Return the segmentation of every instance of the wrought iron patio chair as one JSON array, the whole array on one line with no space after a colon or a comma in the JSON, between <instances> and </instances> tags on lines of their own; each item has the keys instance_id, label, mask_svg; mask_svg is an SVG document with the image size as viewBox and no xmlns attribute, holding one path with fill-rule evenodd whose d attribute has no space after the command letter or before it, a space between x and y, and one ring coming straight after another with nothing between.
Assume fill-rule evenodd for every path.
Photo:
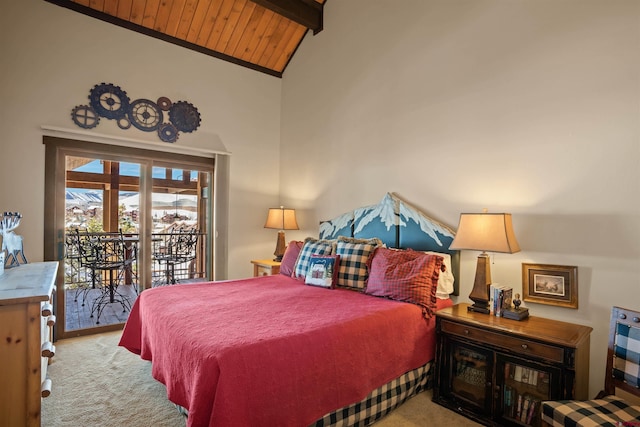
<instances>
[{"instance_id":1,"label":"wrought iron patio chair","mask_svg":"<svg viewBox=\"0 0 640 427\"><path fill-rule=\"evenodd\" d=\"M88 292L95 287L95 271L87 267L87 264L84 262L82 250L80 245L84 244L81 237L78 229L65 233L65 285L69 285L74 286L74 301L77 302L80 294L82 296L81 305L84 306L86 301Z\"/></svg>"},{"instance_id":2,"label":"wrought iron patio chair","mask_svg":"<svg viewBox=\"0 0 640 427\"><path fill-rule=\"evenodd\" d=\"M606 365L604 390L599 393L594 400L580 401L572 400L543 402L541 406L543 426L563 427L568 426L629 426L640 425L640 312L616 307L612 307Z\"/></svg>"},{"instance_id":3,"label":"wrought iron patio chair","mask_svg":"<svg viewBox=\"0 0 640 427\"><path fill-rule=\"evenodd\" d=\"M199 233L195 230L189 230L182 228L176 228L170 233L165 246L160 248L153 254L154 258L160 265L165 264L165 270L166 284L176 284L175 269L176 265L180 265L188 263L192 261L196 258L196 252Z\"/></svg>"},{"instance_id":4,"label":"wrought iron patio chair","mask_svg":"<svg viewBox=\"0 0 640 427\"><path fill-rule=\"evenodd\" d=\"M87 234L85 239L80 238L79 250L82 256L82 263L93 272L94 284L101 293L92 301L90 318L96 317L96 324L100 324L100 317L104 309L110 304L116 303L121 304L124 313L132 307L128 297L118 291L119 280L123 277L125 270L130 267L131 259L126 257L126 248L122 233L105 233ZM102 280L102 276L108 276L108 280Z\"/></svg>"}]
</instances>

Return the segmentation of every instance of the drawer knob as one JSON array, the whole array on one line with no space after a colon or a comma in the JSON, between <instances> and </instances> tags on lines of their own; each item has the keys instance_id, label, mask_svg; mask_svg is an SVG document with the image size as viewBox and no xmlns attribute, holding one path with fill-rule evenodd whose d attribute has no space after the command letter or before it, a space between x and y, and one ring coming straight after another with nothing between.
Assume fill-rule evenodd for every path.
<instances>
[{"instance_id":1,"label":"drawer knob","mask_svg":"<svg viewBox=\"0 0 640 427\"><path fill-rule=\"evenodd\" d=\"M465 329L464 332L465 335L469 335L470 331L467 329Z\"/></svg>"},{"instance_id":2,"label":"drawer knob","mask_svg":"<svg viewBox=\"0 0 640 427\"><path fill-rule=\"evenodd\" d=\"M43 343L41 347L41 351L42 357L51 358L55 355L55 346L49 341L47 341Z\"/></svg>"},{"instance_id":3,"label":"drawer knob","mask_svg":"<svg viewBox=\"0 0 640 427\"><path fill-rule=\"evenodd\" d=\"M44 303L43 305L42 303L42 308L41 313L43 317L50 316L53 312L53 308L52 304L48 303Z\"/></svg>"},{"instance_id":4,"label":"drawer knob","mask_svg":"<svg viewBox=\"0 0 640 427\"><path fill-rule=\"evenodd\" d=\"M640 318L638 317L633 317L633 322L638 323L640 322Z\"/></svg>"},{"instance_id":5,"label":"drawer knob","mask_svg":"<svg viewBox=\"0 0 640 427\"><path fill-rule=\"evenodd\" d=\"M526 344L522 344L521 346L524 350L528 349L528 345Z\"/></svg>"},{"instance_id":6,"label":"drawer knob","mask_svg":"<svg viewBox=\"0 0 640 427\"><path fill-rule=\"evenodd\" d=\"M56 320L56 316L52 314L53 315L48 316L47 319L47 325L50 326L50 327L55 325Z\"/></svg>"},{"instance_id":7,"label":"drawer knob","mask_svg":"<svg viewBox=\"0 0 640 427\"><path fill-rule=\"evenodd\" d=\"M41 397L46 398L47 396L48 398L51 393L52 386L52 382L51 379L47 378L48 379L45 379L41 385Z\"/></svg>"}]
</instances>

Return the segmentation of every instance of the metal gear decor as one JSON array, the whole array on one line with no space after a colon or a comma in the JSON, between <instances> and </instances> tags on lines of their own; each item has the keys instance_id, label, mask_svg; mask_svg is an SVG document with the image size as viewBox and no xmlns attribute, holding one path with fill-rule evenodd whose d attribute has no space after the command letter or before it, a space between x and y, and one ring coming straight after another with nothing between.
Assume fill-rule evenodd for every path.
<instances>
[{"instance_id":1,"label":"metal gear decor","mask_svg":"<svg viewBox=\"0 0 640 427\"><path fill-rule=\"evenodd\" d=\"M164 142L172 143L177 141L180 131L190 133L195 131L200 126L201 117L196 107L185 101L178 101L174 103L167 97L162 96L158 98L156 102L142 98L131 101L126 92L114 84L103 82L94 86L89 92L89 105L79 105L72 109L71 116L74 123L81 128L88 129L95 128L99 123L101 117L115 121L121 130L128 130L132 125L139 130L147 132L157 132L159 138ZM167 115L169 122L162 122Z\"/></svg>"},{"instance_id":2,"label":"metal gear decor","mask_svg":"<svg viewBox=\"0 0 640 427\"><path fill-rule=\"evenodd\" d=\"M171 108L172 104L172 103L169 98L165 97L159 97L157 101L158 106L164 111L168 111Z\"/></svg>"},{"instance_id":3,"label":"metal gear decor","mask_svg":"<svg viewBox=\"0 0 640 427\"><path fill-rule=\"evenodd\" d=\"M118 119L125 116L128 110L129 100L125 92L118 87L112 84L101 83L101 84L95 86L90 92L89 99L92 107L102 116L109 119Z\"/></svg>"},{"instance_id":4,"label":"metal gear decor","mask_svg":"<svg viewBox=\"0 0 640 427\"><path fill-rule=\"evenodd\" d=\"M131 121L127 118L129 117L123 117L119 119L118 119L117 123L120 128L124 130L129 129L131 126Z\"/></svg>"},{"instance_id":5,"label":"metal gear decor","mask_svg":"<svg viewBox=\"0 0 640 427\"><path fill-rule=\"evenodd\" d=\"M161 140L165 142L169 142L171 143L175 142L178 138L178 131L174 125L170 123L164 123L159 126L158 130L158 134Z\"/></svg>"},{"instance_id":6,"label":"metal gear decor","mask_svg":"<svg viewBox=\"0 0 640 427\"><path fill-rule=\"evenodd\" d=\"M99 123L100 118L95 110L91 107L87 105L79 105L74 108L71 113L72 119L76 125L82 128L89 129L96 127Z\"/></svg>"},{"instance_id":7,"label":"metal gear decor","mask_svg":"<svg viewBox=\"0 0 640 427\"><path fill-rule=\"evenodd\" d=\"M200 115L197 109L191 104L185 101L178 101L171 106L169 110L169 120L175 125L178 130L189 133L194 131L200 126Z\"/></svg>"},{"instance_id":8,"label":"metal gear decor","mask_svg":"<svg viewBox=\"0 0 640 427\"><path fill-rule=\"evenodd\" d=\"M132 102L130 106L129 117L132 125L140 130L149 132L157 130L163 119L163 113L162 111L155 102L145 99L139 99Z\"/></svg>"}]
</instances>

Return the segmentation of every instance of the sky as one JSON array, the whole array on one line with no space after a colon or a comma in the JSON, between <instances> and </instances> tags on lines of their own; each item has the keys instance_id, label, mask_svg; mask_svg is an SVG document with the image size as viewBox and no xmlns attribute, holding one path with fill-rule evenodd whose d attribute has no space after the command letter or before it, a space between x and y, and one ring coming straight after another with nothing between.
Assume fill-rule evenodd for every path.
<instances>
[{"instance_id":1,"label":"sky","mask_svg":"<svg viewBox=\"0 0 640 427\"><path fill-rule=\"evenodd\" d=\"M140 176L140 165L136 163L122 162L120 164L120 175L127 176ZM73 169L78 172L100 173L102 170L101 160L97 159L91 162L77 168ZM166 168L162 167L153 167L152 174L152 178L164 178ZM180 169L174 169L172 172L173 179L177 179L182 178L183 171Z\"/></svg>"}]
</instances>

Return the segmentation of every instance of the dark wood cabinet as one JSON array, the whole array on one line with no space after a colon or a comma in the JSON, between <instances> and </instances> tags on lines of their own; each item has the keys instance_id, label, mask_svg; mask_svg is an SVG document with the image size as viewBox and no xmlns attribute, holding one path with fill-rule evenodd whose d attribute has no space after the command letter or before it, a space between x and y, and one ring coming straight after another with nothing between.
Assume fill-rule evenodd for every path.
<instances>
[{"instance_id":1,"label":"dark wood cabinet","mask_svg":"<svg viewBox=\"0 0 640 427\"><path fill-rule=\"evenodd\" d=\"M544 400L569 399L586 399L588 394L590 327L531 316L525 320L519 321L467 311L468 304L460 304L438 311L436 315L437 343L433 401L486 425L525 426L538 426L540 422L540 402Z\"/></svg>"}]
</instances>

